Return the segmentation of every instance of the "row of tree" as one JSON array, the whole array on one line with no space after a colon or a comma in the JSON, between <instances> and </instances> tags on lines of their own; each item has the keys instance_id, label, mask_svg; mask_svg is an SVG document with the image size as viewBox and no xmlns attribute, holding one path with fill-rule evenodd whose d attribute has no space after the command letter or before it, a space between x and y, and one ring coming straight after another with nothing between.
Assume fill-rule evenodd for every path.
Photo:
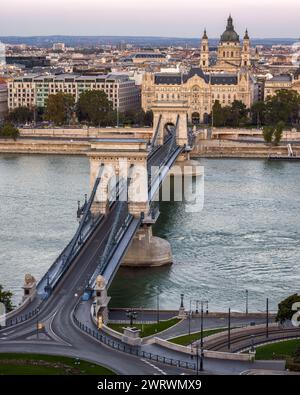
<instances>
[{"instance_id":1,"label":"row of tree","mask_svg":"<svg viewBox=\"0 0 300 395\"><path fill-rule=\"evenodd\" d=\"M260 127L265 125L270 126L276 125L280 122L283 122L285 126L299 126L300 122L300 96L298 92L293 90L280 90L273 96L268 98L264 101L255 102L249 110L241 101L235 101L229 106L222 107L218 100L214 104L212 114L212 122L214 126L219 127L227 126L230 127L247 126L256 125Z\"/></svg>"},{"instance_id":2,"label":"row of tree","mask_svg":"<svg viewBox=\"0 0 300 395\"><path fill-rule=\"evenodd\" d=\"M33 121L47 121L52 122L58 126L69 124L76 124L77 122L94 126L103 126L130 125L151 126L153 121L153 112L146 113L142 110L136 111L130 111L119 113L113 109L113 104L109 101L105 92L92 90L94 91L86 91L81 94L77 103L72 95L61 92L49 96L46 103L45 109L40 109L33 110L26 107L19 107L9 113L7 121L17 124L22 124L29 123Z\"/></svg>"}]
</instances>

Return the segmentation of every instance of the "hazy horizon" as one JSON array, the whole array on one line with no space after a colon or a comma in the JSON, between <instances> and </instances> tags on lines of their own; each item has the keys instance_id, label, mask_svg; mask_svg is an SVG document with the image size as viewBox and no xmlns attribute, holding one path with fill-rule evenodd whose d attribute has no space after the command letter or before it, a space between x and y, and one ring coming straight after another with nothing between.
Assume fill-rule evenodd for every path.
<instances>
[{"instance_id":1,"label":"hazy horizon","mask_svg":"<svg viewBox=\"0 0 300 395\"><path fill-rule=\"evenodd\" d=\"M206 26L209 38L218 38L224 30L229 13L233 16L236 31L242 36L247 27L251 38L298 38L300 34L299 24L300 6L299 0L243 0L229 0L225 2L220 0L214 0L207 4L199 4L199 0L169 0L151 0L151 3L143 3L137 0L112 0L108 3L101 0L53 0L49 3L42 3L38 0L12 0L2 5L0 19L0 36L46 36L53 35L76 36L112 36L157 37L192 38L200 37Z\"/></svg>"}]
</instances>

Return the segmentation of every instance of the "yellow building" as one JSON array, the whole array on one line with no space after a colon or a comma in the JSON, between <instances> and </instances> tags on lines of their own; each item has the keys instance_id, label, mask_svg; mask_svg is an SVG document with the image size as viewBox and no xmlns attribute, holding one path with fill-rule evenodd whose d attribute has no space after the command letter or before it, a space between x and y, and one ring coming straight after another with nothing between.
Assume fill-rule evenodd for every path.
<instances>
[{"instance_id":1,"label":"yellow building","mask_svg":"<svg viewBox=\"0 0 300 395\"><path fill-rule=\"evenodd\" d=\"M233 20L231 16L228 17L226 29L221 36L217 52L217 61L215 65L210 65L209 52L209 42L206 30L204 32L201 43L200 54L200 67L206 71L218 72L237 72L242 67L251 67L250 52L250 38L247 30L246 30L242 44L241 45L239 36L234 29Z\"/></svg>"},{"instance_id":2,"label":"yellow building","mask_svg":"<svg viewBox=\"0 0 300 395\"><path fill-rule=\"evenodd\" d=\"M284 74L276 76L275 76L271 79L266 81L265 84L265 90L264 94L265 98L272 96L274 96L278 90L283 90L281 89L290 90L294 90L298 92L300 95L300 68L299 68L294 75L290 74Z\"/></svg>"},{"instance_id":3,"label":"yellow building","mask_svg":"<svg viewBox=\"0 0 300 395\"><path fill-rule=\"evenodd\" d=\"M217 99L223 107L229 105L236 99L243 102L248 107L252 106L254 95L254 82L248 66L250 66L250 41L247 30L244 38L243 45L240 45L239 37L234 30L231 15L228 20L226 31L222 34L218 50L218 57L215 65L210 65L209 60L209 47L207 34L205 30L201 41L200 63L200 68L191 68L188 73L171 72L155 73L145 73L142 84L142 106L145 111L151 110L158 103L161 105L171 105L172 103L185 102L188 107L188 114L189 122L197 123L202 122L207 122L214 103Z\"/></svg>"}]
</instances>

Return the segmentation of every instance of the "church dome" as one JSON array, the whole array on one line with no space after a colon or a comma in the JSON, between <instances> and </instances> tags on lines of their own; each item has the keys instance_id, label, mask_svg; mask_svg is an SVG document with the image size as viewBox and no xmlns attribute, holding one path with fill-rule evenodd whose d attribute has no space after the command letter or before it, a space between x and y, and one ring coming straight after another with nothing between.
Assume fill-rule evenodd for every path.
<instances>
[{"instance_id":1,"label":"church dome","mask_svg":"<svg viewBox=\"0 0 300 395\"><path fill-rule=\"evenodd\" d=\"M222 34L221 38L221 42L240 42L239 35L235 32L233 24L233 20L231 16L230 15L227 22L227 26L225 32Z\"/></svg>"}]
</instances>

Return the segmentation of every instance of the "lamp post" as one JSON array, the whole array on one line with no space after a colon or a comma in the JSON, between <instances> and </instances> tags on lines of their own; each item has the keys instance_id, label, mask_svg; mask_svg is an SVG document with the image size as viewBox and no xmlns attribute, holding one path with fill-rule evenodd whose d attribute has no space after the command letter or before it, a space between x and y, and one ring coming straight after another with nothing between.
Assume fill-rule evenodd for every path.
<instances>
[{"instance_id":1,"label":"lamp post","mask_svg":"<svg viewBox=\"0 0 300 395\"><path fill-rule=\"evenodd\" d=\"M181 299L180 309L184 309L184 294L182 294L180 295Z\"/></svg>"},{"instance_id":2,"label":"lamp post","mask_svg":"<svg viewBox=\"0 0 300 395\"><path fill-rule=\"evenodd\" d=\"M157 324L159 324L160 320L160 308L159 301L160 291L158 288L157 293Z\"/></svg>"},{"instance_id":3,"label":"lamp post","mask_svg":"<svg viewBox=\"0 0 300 395\"><path fill-rule=\"evenodd\" d=\"M204 369L203 365L204 361L204 352L203 335L203 318L204 320L203 302L201 302L201 341L200 345L201 349L200 360L200 371L203 371Z\"/></svg>"},{"instance_id":4,"label":"lamp post","mask_svg":"<svg viewBox=\"0 0 300 395\"><path fill-rule=\"evenodd\" d=\"M126 313L127 317L130 321L130 327L134 326L133 325L133 321L137 319L137 312L132 309L131 310L127 310Z\"/></svg>"},{"instance_id":5,"label":"lamp post","mask_svg":"<svg viewBox=\"0 0 300 395\"><path fill-rule=\"evenodd\" d=\"M37 340L39 337L39 311L40 311L38 307L37 310L37 319L36 324L37 336Z\"/></svg>"},{"instance_id":6,"label":"lamp post","mask_svg":"<svg viewBox=\"0 0 300 395\"><path fill-rule=\"evenodd\" d=\"M246 290L246 316L248 316L248 302L249 294L248 290Z\"/></svg>"},{"instance_id":7,"label":"lamp post","mask_svg":"<svg viewBox=\"0 0 300 395\"><path fill-rule=\"evenodd\" d=\"M267 298L266 301L266 338L269 338L269 298Z\"/></svg>"},{"instance_id":8,"label":"lamp post","mask_svg":"<svg viewBox=\"0 0 300 395\"><path fill-rule=\"evenodd\" d=\"M228 316L228 350L230 350L231 344L231 310L229 307Z\"/></svg>"}]
</instances>

